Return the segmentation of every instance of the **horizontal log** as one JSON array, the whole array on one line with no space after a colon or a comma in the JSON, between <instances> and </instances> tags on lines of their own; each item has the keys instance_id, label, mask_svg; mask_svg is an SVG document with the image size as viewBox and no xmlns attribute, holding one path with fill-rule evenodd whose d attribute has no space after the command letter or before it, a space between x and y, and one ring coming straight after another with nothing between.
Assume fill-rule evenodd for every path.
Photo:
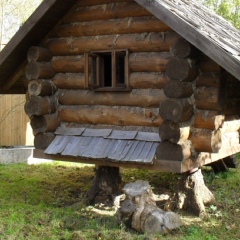
<instances>
[{"instance_id":1,"label":"horizontal log","mask_svg":"<svg viewBox=\"0 0 240 240\"><path fill-rule=\"evenodd\" d=\"M219 88L207 87L201 87L196 89L195 89L194 93L195 103L197 108L203 110L207 110L220 111L223 109L224 103L224 95Z\"/></svg>"},{"instance_id":2,"label":"horizontal log","mask_svg":"<svg viewBox=\"0 0 240 240\"><path fill-rule=\"evenodd\" d=\"M163 120L169 120L176 123L180 123L186 121L188 121L193 115L193 106L190 100L188 99L168 99L163 102L160 103L159 112L159 113Z\"/></svg>"},{"instance_id":3,"label":"horizontal log","mask_svg":"<svg viewBox=\"0 0 240 240\"><path fill-rule=\"evenodd\" d=\"M231 116L226 116L224 121L220 127L222 133L229 132L234 132L239 130L240 128L240 117L237 115L229 115Z\"/></svg>"},{"instance_id":4,"label":"horizontal log","mask_svg":"<svg viewBox=\"0 0 240 240\"><path fill-rule=\"evenodd\" d=\"M168 32L164 34L162 33L152 33L134 34L112 35L106 35L94 37L82 37L69 39L69 38L54 39L50 39L46 40L46 47L51 51L53 55L61 56L76 55L83 54L84 52L88 52L102 50L124 49L128 49L132 52L168 52L172 43L178 36L175 32Z\"/></svg>"},{"instance_id":5,"label":"horizontal log","mask_svg":"<svg viewBox=\"0 0 240 240\"><path fill-rule=\"evenodd\" d=\"M190 43L185 39L183 38L178 38L173 44L170 49L174 56L180 58L194 58L198 56L199 50L196 48Z\"/></svg>"},{"instance_id":6,"label":"horizontal log","mask_svg":"<svg viewBox=\"0 0 240 240\"><path fill-rule=\"evenodd\" d=\"M169 78L173 80L183 81L190 82L188 81L193 81L198 75L199 74L198 69L196 65L192 60L188 59L172 58L168 63L166 70L166 74Z\"/></svg>"},{"instance_id":7,"label":"horizontal log","mask_svg":"<svg viewBox=\"0 0 240 240\"><path fill-rule=\"evenodd\" d=\"M55 112L57 107L57 103L54 97L43 97L31 95L27 99L24 107L26 114L30 117L34 116L32 115L38 115L36 116L49 114Z\"/></svg>"},{"instance_id":8,"label":"horizontal log","mask_svg":"<svg viewBox=\"0 0 240 240\"><path fill-rule=\"evenodd\" d=\"M156 150L156 158L160 160L177 161L182 161L191 157L191 143L188 141L185 142L181 144L178 144L167 141L161 141L159 145Z\"/></svg>"},{"instance_id":9,"label":"horizontal log","mask_svg":"<svg viewBox=\"0 0 240 240\"><path fill-rule=\"evenodd\" d=\"M29 95L42 96L49 96L53 95L56 91L56 87L53 85L52 81L48 80L32 80L31 82L30 80L28 87L28 91Z\"/></svg>"},{"instance_id":10,"label":"horizontal log","mask_svg":"<svg viewBox=\"0 0 240 240\"><path fill-rule=\"evenodd\" d=\"M185 98L190 97L193 93L193 88L192 84L187 82L182 82L176 81L170 80L172 81L167 82L164 88L164 94L169 98Z\"/></svg>"},{"instance_id":11,"label":"horizontal log","mask_svg":"<svg viewBox=\"0 0 240 240\"><path fill-rule=\"evenodd\" d=\"M46 114L48 115L37 116L33 116L31 119L30 124L33 130L33 133L35 136L40 133L53 132L55 131L60 124L60 120L58 119L56 114Z\"/></svg>"},{"instance_id":12,"label":"horizontal log","mask_svg":"<svg viewBox=\"0 0 240 240\"><path fill-rule=\"evenodd\" d=\"M137 126L147 126L156 127L160 125L162 121L161 117L158 116L158 109L153 108L149 109L133 107L115 107L93 106L86 106L66 107L66 106L59 109L58 116L61 121L70 123L89 124L105 124L121 126L130 126L128 125Z\"/></svg>"},{"instance_id":13,"label":"horizontal log","mask_svg":"<svg viewBox=\"0 0 240 240\"><path fill-rule=\"evenodd\" d=\"M148 72L134 72L136 73L131 73L129 78L130 88L135 89L137 88L142 89L147 88L160 89L164 88L164 87L169 80L165 75L166 74L153 72L152 73Z\"/></svg>"},{"instance_id":14,"label":"horizontal log","mask_svg":"<svg viewBox=\"0 0 240 240\"><path fill-rule=\"evenodd\" d=\"M193 126L196 128L207 129L212 130L216 130L221 127L225 119L225 115L220 114L216 111L199 111L195 113L195 117Z\"/></svg>"},{"instance_id":15,"label":"horizontal log","mask_svg":"<svg viewBox=\"0 0 240 240\"><path fill-rule=\"evenodd\" d=\"M162 90L153 89L133 90L130 92L124 92L120 93L116 92L94 92L90 90L63 90L59 91L59 103L63 105L95 105L118 106L127 106L150 107L158 107L160 102L164 101L166 98Z\"/></svg>"},{"instance_id":16,"label":"horizontal log","mask_svg":"<svg viewBox=\"0 0 240 240\"><path fill-rule=\"evenodd\" d=\"M108 35L115 34L140 33L149 32L161 32L172 31L171 28L158 19L154 17L133 17L128 18L113 20L96 21L88 22L76 22L68 24L59 25L50 35L50 37L59 37L59 38L72 36L70 37L94 36L103 35L110 34Z\"/></svg>"},{"instance_id":17,"label":"horizontal log","mask_svg":"<svg viewBox=\"0 0 240 240\"><path fill-rule=\"evenodd\" d=\"M237 146L239 143L239 132L237 131L233 132L228 132L222 133L222 148L228 148L233 146Z\"/></svg>"},{"instance_id":18,"label":"horizontal log","mask_svg":"<svg viewBox=\"0 0 240 240\"><path fill-rule=\"evenodd\" d=\"M55 134L51 133L40 133L36 135L34 139L34 146L36 149L40 149L45 150L50 144L54 139L55 138Z\"/></svg>"},{"instance_id":19,"label":"horizontal log","mask_svg":"<svg viewBox=\"0 0 240 240\"><path fill-rule=\"evenodd\" d=\"M204 73L202 74L198 77L198 78L196 82L196 87L213 87L217 88L221 87L223 83L222 82L220 76L220 74L218 73Z\"/></svg>"},{"instance_id":20,"label":"horizontal log","mask_svg":"<svg viewBox=\"0 0 240 240\"><path fill-rule=\"evenodd\" d=\"M95 5L108 4L118 2L131 2L134 0L78 0L76 3L76 7L94 6Z\"/></svg>"},{"instance_id":21,"label":"horizontal log","mask_svg":"<svg viewBox=\"0 0 240 240\"><path fill-rule=\"evenodd\" d=\"M35 46L33 46L29 48L27 55L28 62L39 62L43 61L47 62L51 60L52 56L52 55L48 49L43 47Z\"/></svg>"},{"instance_id":22,"label":"horizontal log","mask_svg":"<svg viewBox=\"0 0 240 240\"><path fill-rule=\"evenodd\" d=\"M51 67L50 63L46 62L29 62L26 67L25 72L26 76L28 80L45 79L49 79L53 78L55 74L52 68Z\"/></svg>"},{"instance_id":23,"label":"horizontal log","mask_svg":"<svg viewBox=\"0 0 240 240\"><path fill-rule=\"evenodd\" d=\"M144 8L140 5L133 1L134 2L123 2L100 5L85 7L74 8L68 12L68 14L63 18L62 22L65 23L83 22L101 20L105 20L121 18L132 17L151 16L151 13L149 12Z\"/></svg>"},{"instance_id":24,"label":"horizontal log","mask_svg":"<svg viewBox=\"0 0 240 240\"><path fill-rule=\"evenodd\" d=\"M190 142L191 140L193 146L197 152L201 152L216 153L221 149L222 145L222 135L220 130L210 131L212 130L199 129L195 129L195 130L191 132L190 138Z\"/></svg>"},{"instance_id":25,"label":"horizontal log","mask_svg":"<svg viewBox=\"0 0 240 240\"><path fill-rule=\"evenodd\" d=\"M69 73L63 74L65 73L58 73L60 74L56 74L52 81L55 86L60 89L81 89L85 88L85 75L82 73Z\"/></svg>"},{"instance_id":26,"label":"horizontal log","mask_svg":"<svg viewBox=\"0 0 240 240\"><path fill-rule=\"evenodd\" d=\"M182 127L178 124L171 121L166 120L165 119L159 128L159 132L160 138L162 141L167 140L174 143L177 143L185 141L189 138L190 131L190 127L189 126L185 127Z\"/></svg>"},{"instance_id":27,"label":"horizontal log","mask_svg":"<svg viewBox=\"0 0 240 240\"><path fill-rule=\"evenodd\" d=\"M199 70L203 73L220 73L221 71L221 69L220 65L219 65L214 61L205 55L201 56L198 60L198 64Z\"/></svg>"}]
</instances>

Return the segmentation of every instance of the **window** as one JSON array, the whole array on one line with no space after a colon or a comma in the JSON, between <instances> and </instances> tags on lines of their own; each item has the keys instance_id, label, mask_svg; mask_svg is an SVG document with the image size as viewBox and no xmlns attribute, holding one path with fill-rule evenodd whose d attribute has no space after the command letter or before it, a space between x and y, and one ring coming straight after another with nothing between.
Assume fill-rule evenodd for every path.
<instances>
[{"instance_id":1,"label":"window","mask_svg":"<svg viewBox=\"0 0 240 240\"><path fill-rule=\"evenodd\" d=\"M128 50L114 50L112 51L96 51L89 53L85 53L85 83L86 87L95 89L97 91L129 91L129 70L128 63L129 55Z\"/></svg>"}]
</instances>

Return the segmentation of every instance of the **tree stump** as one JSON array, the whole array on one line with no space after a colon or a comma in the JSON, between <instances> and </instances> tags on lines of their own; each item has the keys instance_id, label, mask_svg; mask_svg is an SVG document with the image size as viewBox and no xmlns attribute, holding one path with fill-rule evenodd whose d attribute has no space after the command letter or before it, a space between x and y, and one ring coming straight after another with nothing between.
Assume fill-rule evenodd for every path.
<instances>
[{"instance_id":1,"label":"tree stump","mask_svg":"<svg viewBox=\"0 0 240 240\"><path fill-rule=\"evenodd\" d=\"M130 223L131 227L136 230L140 232L147 232L148 234L165 233L178 227L182 225L182 223L179 216L172 212L166 212L162 210L157 207L154 199L154 195L148 182L140 180L136 181L137 182L127 184L124 186L123 191L125 195L125 198L118 209L117 213L120 221L122 221L126 224Z\"/></svg>"},{"instance_id":2,"label":"tree stump","mask_svg":"<svg viewBox=\"0 0 240 240\"><path fill-rule=\"evenodd\" d=\"M95 177L93 181L93 183L90 189L87 194L88 202L89 204L93 204L97 201L96 198L100 198L104 200L109 199L114 199L114 197L120 193L121 189L121 178L118 167L97 166L96 167L95 172Z\"/></svg>"}]
</instances>

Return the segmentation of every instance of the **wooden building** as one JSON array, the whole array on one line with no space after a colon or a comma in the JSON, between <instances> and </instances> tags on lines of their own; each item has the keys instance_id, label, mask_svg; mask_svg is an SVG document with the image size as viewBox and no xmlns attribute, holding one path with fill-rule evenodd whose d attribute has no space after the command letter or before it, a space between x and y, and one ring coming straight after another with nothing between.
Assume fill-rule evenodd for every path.
<instances>
[{"instance_id":1,"label":"wooden building","mask_svg":"<svg viewBox=\"0 0 240 240\"><path fill-rule=\"evenodd\" d=\"M239 134L240 130L240 33L223 19L193 0L149 0L45 0L16 34L0 54L0 93L27 93L25 111L31 120L31 124L35 138L35 157L81 162L110 166L153 169L160 171L185 172L194 168L214 162L240 152Z\"/></svg>"}]
</instances>

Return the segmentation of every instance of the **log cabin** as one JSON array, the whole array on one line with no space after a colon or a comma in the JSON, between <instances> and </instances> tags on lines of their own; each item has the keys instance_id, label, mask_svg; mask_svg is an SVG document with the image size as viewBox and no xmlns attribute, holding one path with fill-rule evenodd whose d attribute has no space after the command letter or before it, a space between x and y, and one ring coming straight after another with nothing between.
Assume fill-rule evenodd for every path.
<instances>
[{"instance_id":1,"label":"log cabin","mask_svg":"<svg viewBox=\"0 0 240 240\"><path fill-rule=\"evenodd\" d=\"M195 0L134 0L44 0L41 4L10 41L0 54L0 94L26 94L25 112L29 116L35 139L34 157L87 163L105 166L139 168L161 171L182 173L198 167L216 162L240 152L239 135L240 131L240 33L226 21Z\"/></svg>"}]
</instances>

